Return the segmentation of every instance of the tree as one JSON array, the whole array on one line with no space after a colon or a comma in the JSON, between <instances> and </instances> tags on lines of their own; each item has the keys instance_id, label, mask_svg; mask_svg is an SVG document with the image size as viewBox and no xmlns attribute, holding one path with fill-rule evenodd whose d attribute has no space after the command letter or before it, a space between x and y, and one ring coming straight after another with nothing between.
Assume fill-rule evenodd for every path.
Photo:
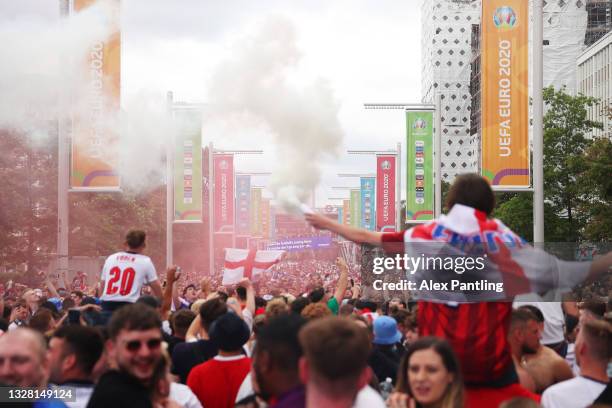
<instances>
[{"instance_id":1,"label":"tree","mask_svg":"<svg viewBox=\"0 0 612 408\"><path fill-rule=\"evenodd\" d=\"M585 198L581 203L579 210L588 217L588 222L585 226L584 231L584 239L591 242L607 242L612 241L612 141L606 137L602 137L594 140L585 153L586 169L580 176L578 183L582 190Z\"/></svg>"},{"instance_id":2,"label":"tree","mask_svg":"<svg viewBox=\"0 0 612 408\"><path fill-rule=\"evenodd\" d=\"M581 233L588 220L587 214L580 210L587 199L584 189L579 180L588 169L588 165L585 156L587 150L593 141L584 136L594 128L602 128L602 123L588 120L587 113L587 108L596 104L596 99L582 95L572 96L566 93L564 88L557 91L552 86L544 89L543 98L547 106L547 110L544 119L544 188L545 200L555 214L559 215L564 221L560 226L561 239L567 242L578 242L581 237Z\"/></svg>"},{"instance_id":3,"label":"tree","mask_svg":"<svg viewBox=\"0 0 612 408\"><path fill-rule=\"evenodd\" d=\"M57 144L54 138L47 140L33 138L21 133L5 130L0 132L0 180L3 189L0 200L0 266L9 271L34 271L45 267L49 259L55 251L56 241L57 184L56 180L57 168Z\"/></svg>"}]
</instances>

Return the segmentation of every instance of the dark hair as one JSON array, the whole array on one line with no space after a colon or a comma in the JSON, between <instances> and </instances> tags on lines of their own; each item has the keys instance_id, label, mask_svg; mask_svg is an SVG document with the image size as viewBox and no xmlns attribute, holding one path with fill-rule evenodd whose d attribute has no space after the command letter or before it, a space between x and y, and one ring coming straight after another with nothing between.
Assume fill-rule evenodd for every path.
<instances>
[{"instance_id":1,"label":"dark hair","mask_svg":"<svg viewBox=\"0 0 612 408\"><path fill-rule=\"evenodd\" d=\"M102 336L98 330L91 327L77 325L61 326L57 331L55 331L52 337L63 339L65 344L64 356L74 353L76 358L77 364L84 374L90 375L96 363L102 354L104 345Z\"/></svg>"},{"instance_id":2,"label":"dark hair","mask_svg":"<svg viewBox=\"0 0 612 408\"><path fill-rule=\"evenodd\" d=\"M58 311L57 307L53 302L46 300L41 303L40 308L44 308L49 310L54 314L52 315L57 316L59 312Z\"/></svg>"},{"instance_id":3,"label":"dark hair","mask_svg":"<svg viewBox=\"0 0 612 408\"><path fill-rule=\"evenodd\" d=\"M66 311L74 307L75 307L76 304L75 304L74 300L69 297L66 297L62 302L62 311Z\"/></svg>"},{"instance_id":4,"label":"dark hair","mask_svg":"<svg viewBox=\"0 0 612 408\"><path fill-rule=\"evenodd\" d=\"M322 300L325 294L323 287L318 287L314 289L308 294L308 299L309 299L311 303L316 303Z\"/></svg>"},{"instance_id":5,"label":"dark hair","mask_svg":"<svg viewBox=\"0 0 612 408\"><path fill-rule=\"evenodd\" d=\"M537 316L528 308L523 306L517 309L513 309L511 315L511 329L519 325L525 325L528 321L532 320L537 322L538 320Z\"/></svg>"},{"instance_id":6,"label":"dark hair","mask_svg":"<svg viewBox=\"0 0 612 408\"><path fill-rule=\"evenodd\" d=\"M228 309L226 304L223 300L219 298L215 298L207 301L202 304L199 311L201 322L202 327L207 331L209 330L211 324L218 318L224 314L227 313Z\"/></svg>"},{"instance_id":7,"label":"dark hair","mask_svg":"<svg viewBox=\"0 0 612 408\"><path fill-rule=\"evenodd\" d=\"M190 284L188 285L184 288L182 292L182 296L184 297L186 293L189 288L194 288L192 289L196 290L196 286L194 284Z\"/></svg>"},{"instance_id":8,"label":"dark hair","mask_svg":"<svg viewBox=\"0 0 612 408\"><path fill-rule=\"evenodd\" d=\"M261 297L259 296L258 295L255 299L256 308L260 308L261 307L265 308L267 304L267 301Z\"/></svg>"},{"instance_id":9,"label":"dark hair","mask_svg":"<svg viewBox=\"0 0 612 408\"><path fill-rule=\"evenodd\" d=\"M398 325L401 324L408 330L414 330L417 328L417 324L415 316L410 312L404 309L398 309L391 315L396 321Z\"/></svg>"},{"instance_id":10,"label":"dark hair","mask_svg":"<svg viewBox=\"0 0 612 408\"><path fill-rule=\"evenodd\" d=\"M141 230L134 230L136 229L128 231L126 235L125 240L126 243L130 249L138 249L142 247L145 243L146 235L145 231Z\"/></svg>"},{"instance_id":11,"label":"dark hair","mask_svg":"<svg viewBox=\"0 0 612 408\"><path fill-rule=\"evenodd\" d=\"M4 332L8 331L9 322L4 318L1 318L0 316L0 330L2 330Z\"/></svg>"},{"instance_id":12,"label":"dark hair","mask_svg":"<svg viewBox=\"0 0 612 408\"><path fill-rule=\"evenodd\" d=\"M579 323L579 319L572 315L568 314L565 316L565 320L566 332L568 334L572 333L578 324Z\"/></svg>"},{"instance_id":13,"label":"dark hair","mask_svg":"<svg viewBox=\"0 0 612 408\"><path fill-rule=\"evenodd\" d=\"M217 291L217 293L219 297L223 302L227 302L229 295L226 293L221 291Z\"/></svg>"},{"instance_id":14,"label":"dark hair","mask_svg":"<svg viewBox=\"0 0 612 408\"><path fill-rule=\"evenodd\" d=\"M457 358L452 348L447 340L431 336L418 339L408 347L407 351L400 362L397 378L396 391L409 394L413 396L409 383L408 374L410 359L415 352L423 350L432 349L441 357L443 364L448 372L454 375L453 381L445 392L442 407L463 407L463 381L459 363Z\"/></svg>"},{"instance_id":15,"label":"dark hair","mask_svg":"<svg viewBox=\"0 0 612 408\"><path fill-rule=\"evenodd\" d=\"M584 302L580 304L579 309L586 310L590 312L598 318L603 318L606 312L606 304L602 301L598 301L590 300Z\"/></svg>"},{"instance_id":16,"label":"dark hair","mask_svg":"<svg viewBox=\"0 0 612 408\"><path fill-rule=\"evenodd\" d=\"M242 287L244 286L239 286L237 287L236 288L236 294L239 300L244 301L246 300L246 288Z\"/></svg>"},{"instance_id":17,"label":"dark hair","mask_svg":"<svg viewBox=\"0 0 612 408\"><path fill-rule=\"evenodd\" d=\"M455 204L461 204L481 211L489 215L492 213L495 206L495 197L492 189L488 181L483 177L473 172L468 174L462 174L456 177L446 196L446 207L449 211Z\"/></svg>"},{"instance_id":18,"label":"dark hair","mask_svg":"<svg viewBox=\"0 0 612 408\"><path fill-rule=\"evenodd\" d=\"M71 291L71 294L74 294L80 298L83 298L84 297L84 293L82 291L78 290L75 290Z\"/></svg>"},{"instance_id":19,"label":"dark hair","mask_svg":"<svg viewBox=\"0 0 612 408\"><path fill-rule=\"evenodd\" d=\"M151 307L143 304L135 303L136 304L124 306L114 312L108 325L109 335L110 339L115 340L120 332L123 330L136 331L143 331L156 328L161 330L162 323L158 313Z\"/></svg>"},{"instance_id":20,"label":"dark hair","mask_svg":"<svg viewBox=\"0 0 612 408\"><path fill-rule=\"evenodd\" d=\"M531 305L524 305L519 307L519 309L529 310L533 315L535 320L539 323L544 323L545 319L543 314L540 309L535 306Z\"/></svg>"},{"instance_id":21,"label":"dark hair","mask_svg":"<svg viewBox=\"0 0 612 408\"><path fill-rule=\"evenodd\" d=\"M195 318L195 313L190 310L186 309L182 309L174 313L171 318L171 324L172 330L174 335L178 337L185 337L187 331L190 325Z\"/></svg>"},{"instance_id":22,"label":"dark hair","mask_svg":"<svg viewBox=\"0 0 612 408\"><path fill-rule=\"evenodd\" d=\"M268 354L271 361L274 365L286 373L292 373L297 376L299 360L303 353L298 337L298 333L306 321L298 315L292 314L287 315L283 315L270 319L258 332L256 346L254 352L256 354L264 352Z\"/></svg>"}]
</instances>

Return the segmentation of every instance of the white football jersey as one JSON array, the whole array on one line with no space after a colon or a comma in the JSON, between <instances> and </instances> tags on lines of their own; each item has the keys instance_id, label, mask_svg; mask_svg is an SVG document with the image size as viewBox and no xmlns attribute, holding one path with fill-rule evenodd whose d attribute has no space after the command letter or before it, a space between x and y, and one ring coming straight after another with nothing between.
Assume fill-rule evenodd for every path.
<instances>
[{"instance_id":1,"label":"white football jersey","mask_svg":"<svg viewBox=\"0 0 612 408\"><path fill-rule=\"evenodd\" d=\"M105 262L102 272L101 277L105 285L101 298L102 301L135 302L140 296L142 287L158 279L155 268L151 260L148 256L126 252L118 252L108 257Z\"/></svg>"}]
</instances>

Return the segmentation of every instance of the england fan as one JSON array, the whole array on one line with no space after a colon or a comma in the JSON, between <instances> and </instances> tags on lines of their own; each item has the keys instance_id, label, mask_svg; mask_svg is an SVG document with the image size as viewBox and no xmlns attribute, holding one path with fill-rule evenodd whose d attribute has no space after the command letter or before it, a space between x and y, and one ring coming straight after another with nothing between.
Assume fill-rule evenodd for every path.
<instances>
[{"instance_id":1,"label":"england fan","mask_svg":"<svg viewBox=\"0 0 612 408\"><path fill-rule=\"evenodd\" d=\"M465 255L462 249L478 247L488 258L488 267L483 271L505 283L504 293L497 298L504 301L477 302L473 299L483 295L482 291L461 292L439 291L437 297L429 297L418 304L418 324L421 337L430 335L445 338L449 341L460 361L467 388L467 402L469 407L496 406L500 402L516 396L536 397L520 386L507 340L512 308L512 296L531 291L539 293L565 285L571 287L588 278L592 278L606 271L612 263L612 252L588 264L562 262L550 255L529 246L500 221L490 218L495 206L495 196L487 180L475 174L464 174L457 177L447 195L446 206L449 212L437 220L400 232L385 233L369 231L340 224L320 214L306 214L306 219L312 226L336 233L353 242L383 246L387 253L399 254L418 243L422 249L441 249ZM422 267L419 271L423 279L440 279ZM457 299L458 296L467 296L463 302L448 302L449 298ZM468 280L475 275L467 273L462 279ZM522 253L512 253L517 249L521 249Z\"/></svg>"},{"instance_id":2,"label":"england fan","mask_svg":"<svg viewBox=\"0 0 612 408\"><path fill-rule=\"evenodd\" d=\"M142 254L146 246L146 233L141 230L130 230L127 234L125 240L126 249L111 255L105 261L101 276L101 282L102 294L100 298L102 302L102 308L108 318L112 312L125 305L135 303L138 298L144 285L149 285L157 298L161 299L162 291L153 262L148 256Z\"/></svg>"}]
</instances>

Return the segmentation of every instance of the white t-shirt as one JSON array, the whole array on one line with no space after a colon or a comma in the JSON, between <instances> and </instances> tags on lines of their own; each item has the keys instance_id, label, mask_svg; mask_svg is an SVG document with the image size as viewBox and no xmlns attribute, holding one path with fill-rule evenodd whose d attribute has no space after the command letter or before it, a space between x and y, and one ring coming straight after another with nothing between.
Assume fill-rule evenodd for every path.
<instances>
[{"instance_id":1,"label":"white t-shirt","mask_svg":"<svg viewBox=\"0 0 612 408\"><path fill-rule=\"evenodd\" d=\"M155 268L150 258L144 255L125 252L118 252L108 257L105 262L102 272L101 277L105 284L102 296L99 298L103 301L130 302L133 303L139 298L142 287L158 279Z\"/></svg>"},{"instance_id":2,"label":"white t-shirt","mask_svg":"<svg viewBox=\"0 0 612 408\"><path fill-rule=\"evenodd\" d=\"M175 401L180 405L185 408L202 408L202 406L196 395L195 395L187 385L172 382L170 388L169 398Z\"/></svg>"},{"instance_id":3,"label":"white t-shirt","mask_svg":"<svg viewBox=\"0 0 612 408\"><path fill-rule=\"evenodd\" d=\"M578 377L558 383L546 389L542 395L541 405L545 408L583 408L588 406L604 391L606 384L579 375Z\"/></svg>"}]
</instances>

